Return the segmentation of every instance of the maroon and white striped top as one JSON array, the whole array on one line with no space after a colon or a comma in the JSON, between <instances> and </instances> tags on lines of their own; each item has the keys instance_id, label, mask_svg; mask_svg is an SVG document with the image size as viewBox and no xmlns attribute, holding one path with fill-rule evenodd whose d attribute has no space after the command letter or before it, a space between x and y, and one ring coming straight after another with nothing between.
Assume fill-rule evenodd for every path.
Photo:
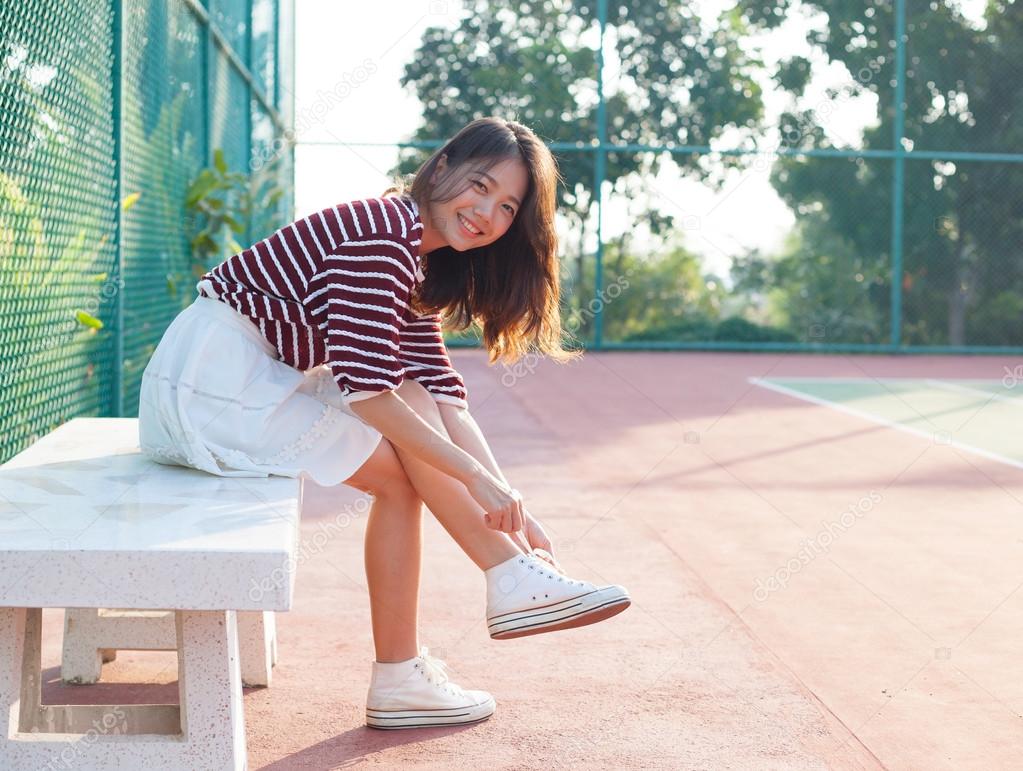
<instances>
[{"instance_id":1,"label":"maroon and white striped top","mask_svg":"<svg viewBox=\"0 0 1023 771\"><path fill-rule=\"evenodd\" d=\"M329 366L346 402L361 400L398 387L406 375L422 384L436 400L467 408L467 392L461 376L452 366L441 335L439 314L417 314L408 306L414 286L425 277L419 264L423 226L416 201L408 196L388 196L344 202L290 223L263 240L222 262L203 276L195 287L202 296L220 300L252 321L277 351L279 359L302 371L324 364Z\"/></svg>"}]
</instances>

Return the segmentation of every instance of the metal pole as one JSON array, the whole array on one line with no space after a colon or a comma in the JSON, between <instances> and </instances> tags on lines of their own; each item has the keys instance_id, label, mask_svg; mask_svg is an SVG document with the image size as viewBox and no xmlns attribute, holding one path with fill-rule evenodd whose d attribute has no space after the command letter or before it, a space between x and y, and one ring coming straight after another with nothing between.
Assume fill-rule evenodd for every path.
<instances>
[{"instance_id":1,"label":"metal pole","mask_svg":"<svg viewBox=\"0 0 1023 771\"><path fill-rule=\"evenodd\" d=\"M895 38L896 42L895 71L895 88L893 124L893 148L895 152L893 166L891 215L892 219L891 242L892 268L891 285L891 345L901 346L903 259L903 237L905 156L907 151L903 145L904 126L905 72L905 41L906 17L905 0L895 0Z\"/></svg>"},{"instance_id":2,"label":"metal pole","mask_svg":"<svg viewBox=\"0 0 1023 771\"><path fill-rule=\"evenodd\" d=\"M295 131L295 114L296 110L295 81L296 56L295 35L297 8L294 0L279 0L288 2L289 35L285 38L289 41L288 62L288 82L287 86L289 97L287 128L292 131L292 137ZM288 151L288 166L287 191L288 209L285 221L291 221L295 215L294 177L295 171L295 147L289 144Z\"/></svg>"},{"instance_id":3,"label":"metal pole","mask_svg":"<svg viewBox=\"0 0 1023 771\"><path fill-rule=\"evenodd\" d=\"M273 71L274 83L273 92L271 96L273 103L275 109L280 110L280 62L281 58L280 47L281 36L280 35L280 17L281 19L280 6L282 0L273 0L274 4L273 39Z\"/></svg>"},{"instance_id":4,"label":"metal pole","mask_svg":"<svg viewBox=\"0 0 1023 771\"><path fill-rule=\"evenodd\" d=\"M213 123L215 72L215 60L216 52L208 14L203 14L197 16L203 28L204 52L202 63L202 72L204 80L203 99L204 131L205 150L204 155L206 167L212 165L214 148Z\"/></svg>"},{"instance_id":5,"label":"metal pole","mask_svg":"<svg viewBox=\"0 0 1023 771\"><path fill-rule=\"evenodd\" d=\"M601 299L603 287L603 250L602 217L603 202L602 187L606 172L606 152L605 147L607 143L606 108L603 87L603 73L604 63L603 50L605 31L607 20L607 0L598 0L599 40L597 55L597 87L598 95L597 116L598 146L595 150L595 193L597 204L597 222L596 233L597 239L594 288L596 304L594 332L594 348L599 351L602 345L603 331L603 309Z\"/></svg>"},{"instance_id":6,"label":"metal pole","mask_svg":"<svg viewBox=\"0 0 1023 771\"><path fill-rule=\"evenodd\" d=\"M124 251L123 246L124 192L123 169L123 75L124 39L123 0L112 0L112 115L116 213L114 226L115 276L116 299L114 306L114 360L112 408L109 413L116 417L124 417Z\"/></svg>"},{"instance_id":7,"label":"metal pole","mask_svg":"<svg viewBox=\"0 0 1023 771\"><path fill-rule=\"evenodd\" d=\"M245 136L244 173L250 178L249 189L251 193L253 145L252 137L253 131L253 101L257 92L262 93L255 80L250 79L247 86L247 94L245 116L245 123L246 129ZM246 28L244 60L249 73L253 73L253 37L252 30L253 0L246 0ZM247 242L266 234L253 235L253 222L252 201L250 195L249 208L245 222Z\"/></svg>"}]
</instances>

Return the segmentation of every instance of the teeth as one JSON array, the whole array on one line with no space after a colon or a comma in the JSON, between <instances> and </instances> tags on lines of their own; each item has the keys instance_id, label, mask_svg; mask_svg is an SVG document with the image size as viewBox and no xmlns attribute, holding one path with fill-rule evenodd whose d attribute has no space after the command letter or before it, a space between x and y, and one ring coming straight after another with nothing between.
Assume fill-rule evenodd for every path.
<instances>
[{"instance_id":1,"label":"teeth","mask_svg":"<svg viewBox=\"0 0 1023 771\"><path fill-rule=\"evenodd\" d=\"M459 214L459 218L461 222L465 225L468 230L473 233L478 235L482 232L477 229L470 223L461 215Z\"/></svg>"}]
</instances>

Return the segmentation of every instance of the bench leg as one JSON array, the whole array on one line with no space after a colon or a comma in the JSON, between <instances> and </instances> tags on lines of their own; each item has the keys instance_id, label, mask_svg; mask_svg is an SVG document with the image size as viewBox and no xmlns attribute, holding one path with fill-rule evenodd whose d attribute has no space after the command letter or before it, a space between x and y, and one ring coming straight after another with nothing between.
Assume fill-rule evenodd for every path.
<instances>
[{"instance_id":1,"label":"bench leg","mask_svg":"<svg viewBox=\"0 0 1023 771\"><path fill-rule=\"evenodd\" d=\"M278 659L278 646L276 626L276 614L271 611L265 611L265 621L269 628L270 646L270 657L272 666L276 666Z\"/></svg>"},{"instance_id":2,"label":"bench leg","mask_svg":"<svg viewBox=\"0 0 1023 771\"><path fill-rule=\"evenodd\" d=\"M25 636L26 610L19 608L0 608L0 667L0 741L5 742L12 732L17 731L20 717L20 697ZM6 755L0 754L0 759L7 759ZM5 763L6 767L11 767L11 763Z\"/></svg>"},{"instance_id":3,"label":"bench leg","mask_svg":"<svg viewBox=\"0 0 1023 771\"><path fill-rule=\"evenodd\" d=\"M241 672L243 684L247 686L256 686L267 687L271 684L272 670L276 657L275 617L273 612L238 612L238 633L241 658Z\"/></svg>"},{"instance_id":4,"label":"bench leg","mask_svg":"<svg viewBox=\"0 0 1023 771\"><path fill-rule=\"evenodd\" d=\"M134 650L176 650L176 637L173 611L143 611L83 608L67 608L65 612L61 674L65 684L93 684L101 678L101 664L115 660L117 649Z\"/></svg>"},{"instance_id":5,"label":"bench leg","mask_svg":"<svg viewBox=\"0 0 1023 771\"><path fill-rule=\"evenodd\" d=\"M176 615L177 636L179 645L179 689L182 706L181 725L186 741L188 768L216 768L244 770L247 766L236 613L232 611L178 611Z\"/></svg>"},{"instance_id":6,"label":"bench leg","mask_svg":"<svg viewBox=\"0 0 1023 771\"><path fill-rule=\"evenodd\" d=\"M117 650L175 650L177 642L173 612L105 609L67 608L65 617L61 672L63 681L68 684L93 684L101 678L101 658L104 663L114 659ZM268 687L271 682L272 669L277 659L275 613L267 611L238 611L239 642L243 685L251 687Z\"/></svg>"},{"instance_id":7,"label":"bench leg","mask_svg":"<svg viewBox=\"0 0 1023 771\"><path fill-rule=\"evenodd\" d=\"M181 769L226 769L241 771L246 768L244 724L235 612L227 611L177 612L174 627L178 641L180 705L41 705L40 700L40 659L41 613L38 609L0 608L0 703L0 768L50 769L71 768L83 771L111 771L115 769L144 768L148 771L177 771Z\"/></svg>"},{"instance_id":8,"label":"bench leg","mask_svg":"<svg viewBox=\"0 0 1023 771\"><path fill-rule=\"evenodd\" d=\"M62 650L61 676L65 684L92 684L100 679L103 660L98 646L91 644L90 638L97 624L99 609L66 609Z\"/></svg>"}]
</instances>

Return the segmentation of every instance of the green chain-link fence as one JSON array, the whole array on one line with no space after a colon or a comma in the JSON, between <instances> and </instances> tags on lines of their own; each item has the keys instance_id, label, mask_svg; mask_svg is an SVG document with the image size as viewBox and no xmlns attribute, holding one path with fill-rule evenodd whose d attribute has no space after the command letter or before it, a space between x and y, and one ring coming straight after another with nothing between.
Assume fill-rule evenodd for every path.
<instances>
[{"instance_id":1,"label":"green chain-link fence","mask_svg":"<svg viewBox=\"0 0 1023 771\"><path fill-rule=\"evenodd\" d=\"M270 210L249 216L233 237L247 245L291 218L293 163L291 150L293 5L287 0L150 0L145 1L33 0L0 5L0 462L56 426L75 416L136 416L141 373L169 322L194 299L196 262L190 240L201 223L201 211L185 205L189 186L220 150L229 168L249 179L270 175L284 193Z\"/></svg>"}]
</instances>

